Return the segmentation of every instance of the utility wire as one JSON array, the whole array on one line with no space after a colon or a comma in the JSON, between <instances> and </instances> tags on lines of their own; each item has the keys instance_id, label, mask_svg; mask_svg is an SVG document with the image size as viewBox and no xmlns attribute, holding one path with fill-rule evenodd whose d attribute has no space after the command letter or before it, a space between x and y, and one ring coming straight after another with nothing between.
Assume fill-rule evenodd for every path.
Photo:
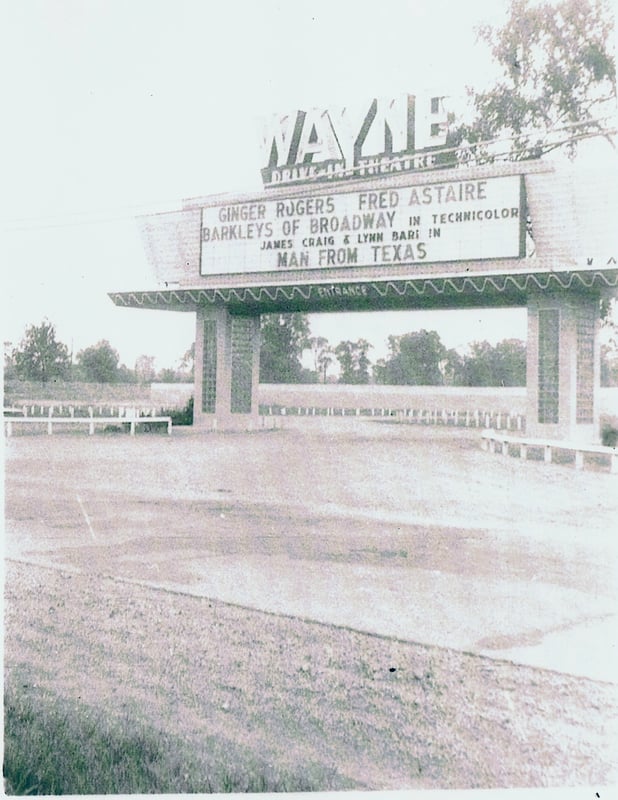
<instances>
[{"instance_id":1,"label":"utility wire","mask_svg":"<svg viewBox=\"0 0 618 800\"><path fill-rule=\"evenodd\" d=\"M183 207L183 201L177 198L173 201L160 201L124 206L117 209L102 209L98 211L78 211L57 215L15 218L6 220L2 226L6 231L44 230L49 229L95 225L132 220L141 215L181 211ZM381 166L396 165L402 161L428 156L432 157L450 155L463 157L468 155L470 162L479 164L513 160L513 149L502 148L497 152L488 152L485 148L494 148L500 145L514 142L516 138L528 136L540 136L541 131L526 131L516 137L507 137L471 143L463 143L454 147L442 148L412 153L381 160ZM541 148L549 147L553 150L570 143L592 138L607 138L617 135L618 129L612 127L590 131L577 132L579 128L596 124L600 126L615 118L603 117L548 130L546 136L570 131L571 135L562 139L539 143ZM441 171L447 165L435 164L408 171L415 174ZM362 165L350 167L337 173L338 178L357 175ZM324 175L304 177L302 183L307 184L324 182ZM455 166L464 167L470 165L462 161ZM389 173L381 173L371 177L384 177ZM522 152L535 147L522 147ZM290 182L291 187L296 182Z\"/></svg>"},{"instance_id":2,"label":"utility wire","mask_svg":"<svg viewBox=\"0 0 618 800\"><path fill-rule=\"evenodd\" d=\"M36 229L46 229L100 224L117 221L134 220L136 216L149 213L162 213L182 209L182 201L176 198L172 201L157 201L145 204L139 204L121 207L117 209L108 209L68 212L64 214L16 218L5 220L3 226L5 230L14 231Z\"/></svg>"}]
</instances>

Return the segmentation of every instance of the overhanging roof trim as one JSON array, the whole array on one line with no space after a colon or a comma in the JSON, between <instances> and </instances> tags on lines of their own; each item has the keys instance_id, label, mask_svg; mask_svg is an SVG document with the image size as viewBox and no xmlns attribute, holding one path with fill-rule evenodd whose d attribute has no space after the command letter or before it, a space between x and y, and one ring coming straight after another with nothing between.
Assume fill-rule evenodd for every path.
<instances>
[{"instance_id":1,"label":"overhanging roof trim","mask_svg":"<svg viewBox=\"0 0 618 800\"><path fill-rule=\"evenodd\" d=\"M512 293L522 296L531 291L542 291L584 289L618 289L618 269L539 273L526 273L502 275L473 275L442 277L429 277L341 283L325 282L321 284L218 288L210 289L186 289L139 291L110 293L110 297L117 306L192 311L203 305L220 305L247 306L253 308L301 301L318 311L324 304L323 290L336 287L365 286L379 298L425 297L429 300L433 297L449 295L455 297L467 294L486 295L490 297Z\"/></svg>"}]
</instances>

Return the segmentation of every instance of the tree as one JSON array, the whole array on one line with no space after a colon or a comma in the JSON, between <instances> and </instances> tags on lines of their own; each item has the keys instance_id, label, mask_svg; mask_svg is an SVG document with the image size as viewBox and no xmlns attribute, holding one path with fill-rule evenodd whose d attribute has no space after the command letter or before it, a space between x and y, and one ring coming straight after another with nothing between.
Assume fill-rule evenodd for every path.
<instances>
[{"instance_id":1,"label":"tree","mask_svg":"<svg viewBox=\"0 0 618 800\"><path fill-rule=\"evenodd\" d=\"M439 364L440 372L442 376L444 385L457 385L460 379L463 365L463 359L459 353L454 349L449 349Z\"/></svg>"},{"instance_id":2,"label":"tree","mask_svg":"<svg viewBox=\"0 0 618 800\"><path fill-rule=\"evenodd\" d=\"M87 382L110 383L118 382L120 376L119 369L119 354L110 344L107 340L101 340L95 345L89 347L79 352L76 359L78 364L82 379Z\"/></svg>"},{"instance_id":3,"label":"tree","mask_svg":"<svg viewBox=\"0 0 618 800\"><path fill-rule=\"evenodd\" d=\"M314 365L315 371L322 383L326 383L326 377L328 368L332 363L334 354L326 337L310 337L309 342L314 360Z\"/></svg>"},{"instance_id":4,"label":"tree","mask_svg":"<svg viewBox=\"0 0 618 800\"><path fill-rule=\"evenodd\" d=\"M618 300L614 299L603 300L601 304L601 337L602 335L600 354L600 381L602 386L611 387L618 386Z\"/></svg>"},{"instance_id":5,"label":"tree","mask_svg":"<svg viewBox=\"0 0 618 800\"><path fill-rule=\"evenodd\" d=\"M377 383L395 385L442 385L444 381L441 365L448 363L447 358L449 352L441 341L439 335L436 331L423 330L409 333L399 336L389 336L388 340L390 353L387 359L379 361L374 370L374 376Z\"/></svg>"},{"instance_id":6,"label":"tree","mask_svg":"<svg viewBox=\"0 0 618 800\"><path fill-rule=\"evenodd\" d=\"M165 383L188 382L192 382L194 377L195 345L195 341L191 345L179 360L176 366L162 368L152 376L149 380L154 380ZM136 371L139 371L137 363L136 364Z\"/></svg>"},{"instance_id":7,"label":"tree","mask_svg":"<svg viewBox=\"0 0 618 800\"><path fill-rule=\"evenodd\" d=\"M301 361L303 353L309 346L309 324L307 316L299 313L272 315L262 315L261 324L260 381L266 383L298 383L303 380L304 372Z\"/></svg>"},{"instance_id":8,"label":"tree","mask_svg":"<svg viewBox=\"0 0 618 800\"><path fill-rule=\"evenodd\" d=\"M613 23L611 11L606 0L567 0L529 4L529 0L512 0L507 21L501 29L486 25L477 29L479 40L489 45L494 59L502 70L502 78L489 90L473 96L475 120L470 124L460 126L451 137L451 144L459 144L463 140L472 145L501 137L513 137L511 157L515 159L536 158L554 149L565 146L570 157L575 155L578 139L589 135L602 133L611 141L611 130L601 117L610 113L609 104L616 101L616 77L615 60L610 50ZM475 156L492 157L483 146L471 149Z\"/></svg>"},{"instance_id":9,"label":"tree","mask_svg":"<svg viewBox=\"0 0 618 800\"><path fill-rule=\"evenodd\" d=\"M339 382L349 384L365 384L369 383L370 375L369 370L370 362L367 354L372 345L364 339L360 339L355 342L347 340L339 343L335 348L334 353L340 365L340 373Z\"/></svg>"},{"instance_id":10,"label":"tree","mask_svg":"<svg viewBox=\"0 0 618 800\"><path fill-rule=\"evenodd\" d=\"M149 383L154 380L155 374L155 370L154 366L155 360L154 356L141 355L136 359L135 366L135 374L138 382L142 384Z\"/></svg>"},{"instance_id":11,"label":"tree","mask_svg":"<svg viewBox=\"0 0 618 800\"><path fill-rule=\"evenodd\" d=\"M4 365L3 376L5 381L16 377L16 373L14 357L14 350L10 341L4 341Z\"/></svg>"},{"instance_id":12,"label":"tree","mask_svg":"<svg viewBox=\"0 0 618 800\"><path fill-rule=\"evenodd\" d=\"M175 369L168 367L161 369L156 375L156 381L163 383L171 383L180 382L179 377L179 373Z\"/></svg>"},{"instance_id":13,"label":"tree","mask_svg":"<svg viewBox=\"0 0 618 800\"><path fill-rule=\"evenodd\" d=\"M133 384L137 382L135 371L126 366L125 364L121 363L118 367L115 382L120 383L129 384Z\"/></svg>"},{"instance_id":14,"label":"tree","mask_svg":"<svg viewBox=\"0 0 618 800\"><path fill-rule=\"evenodd\" d=\"M179 369L180 377L184 379L193 380L194 376L195 352L195 342L193 342L189 348L184 354L180 362Z\"/></svg>"},{"instance_id":15,"label":"tree","mask_svg":"<svg viewBox=\"0 0 618 800\"><path fill-rule=\"evenodd\" d=\"M68 376L70 369L70 359L67 346L56 339L56 333L54 325L49 320L43 320L39 326L31 325L25 330L25 335L20 344L14 351L12 356L16 374L20 379L36 381L45 383L56 378L64 379Z\"/></svg>"},{"instance_id":16,"label":"tree","mask_svg":"<svg viewBox=\"0 0 618 800\"><path fill-rule=\"evenodd\" d=\"M601 346L600 382L602 387L618 387L618 345L615 341Z\"/></svg>"},{"instance_id":17,"label":"tree","mask_svg":"<svg viewBox=\"0 0 618 800\"><path fill-rule=\"evenodd\" d=\"M459 384L466 386L526 386L526 344L519 339L506 339L493 346L488 341L474 342L470 347L471 352L464 357Z\"/></svg>"}]
</instances>

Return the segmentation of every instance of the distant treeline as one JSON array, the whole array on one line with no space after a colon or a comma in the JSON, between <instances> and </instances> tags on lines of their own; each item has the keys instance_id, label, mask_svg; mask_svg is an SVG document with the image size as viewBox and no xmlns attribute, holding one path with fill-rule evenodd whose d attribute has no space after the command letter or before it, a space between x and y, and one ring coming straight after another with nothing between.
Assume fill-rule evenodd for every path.
<instances>
[{"instance_id":1,"label":"distant treeline","mask_svg":"<svg viewBox=\"0 0 618 800\"><path fill-rule=\"evenodd\" d=\"M526 343L518 339L505 339L494 345L485 340L470 343L463 351L447 348L436 331L421 330L388 337L388 356L373 363L369 355L374 346L366 339L344 340L333 346L325 337L312 337L307 314L261 315L260 383L269 384L339 383L356 385L369 384L404 386L520 387L526 385ZM192 382L194 373L194 345L190 346L175 366L155 370L155 356L139 356L132 369L122 364L118 353L105 339L72 355L65 344L57 340L54 325L45 319L41 324L29 326L18 347L5 347L4 371L5 381L14 379L45 384L61 381L103 384L136 384ZM618 386L618 336L601 348L601 386ZM307 354L312 362L312 368L307 368Z\"/></svg>"}]
</instances>

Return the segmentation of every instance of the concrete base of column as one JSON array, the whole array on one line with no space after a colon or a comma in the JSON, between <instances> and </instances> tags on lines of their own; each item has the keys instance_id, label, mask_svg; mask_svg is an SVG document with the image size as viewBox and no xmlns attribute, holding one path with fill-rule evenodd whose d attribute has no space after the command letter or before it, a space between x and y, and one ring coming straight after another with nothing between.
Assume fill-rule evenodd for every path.
<instances>
[{"instance_id":1,"label":"concrete base of column","mask_svg":"<svg viewBox=\"0 0 618 800\"><path fill-rule=\"evenodd\" d=\"M200 414L197 420L194 414L194 420L193 427L196 432L249 432L263 429L261 418L258 414L237 414L224 416L215 414Z\"/></svg>"}]
</instances>

